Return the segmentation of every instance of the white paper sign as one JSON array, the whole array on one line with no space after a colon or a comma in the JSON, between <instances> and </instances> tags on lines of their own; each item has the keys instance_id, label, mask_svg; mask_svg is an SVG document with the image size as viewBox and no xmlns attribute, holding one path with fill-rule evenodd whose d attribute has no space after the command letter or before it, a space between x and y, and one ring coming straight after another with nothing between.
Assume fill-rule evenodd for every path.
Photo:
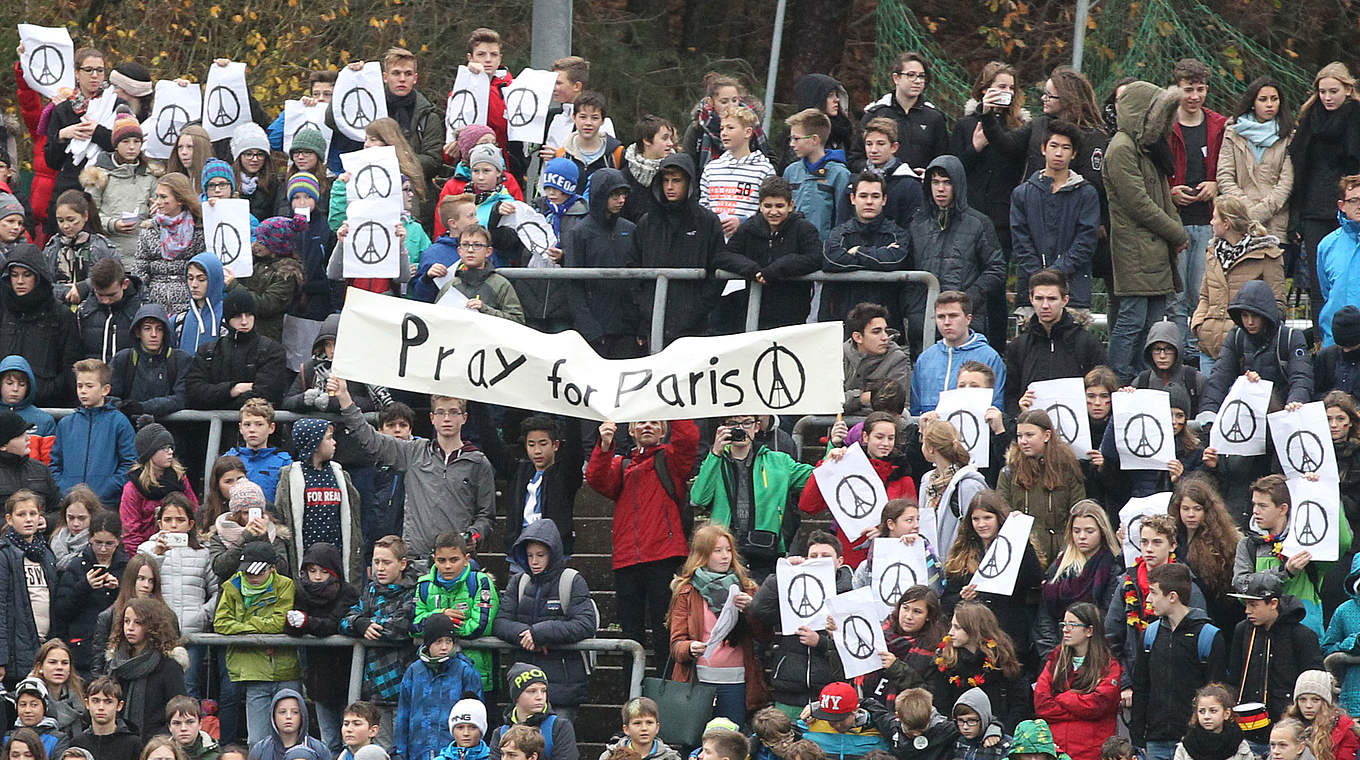
<instances>
[{"instance_id":1,"label":"white paper sign","mask_svg":"<svg viewBox=\"0 0 1360 760\"><path fill-rule=\"evenodd\" d=\"M834 560L827 558L806 560L795 566L786 558L779 558L776 567L776 579L780 612L780 626L782 634L793 635L802 625L818 631L826 629L826 603L836 593Z\"/></svg>"},{"instance_id":2,"label":"white paper sign","mask_svg":"<svg viewBox=\"0 0 1360 760\"><path fill-rule=\"evenodd\" d=\"M1263 380L1253 383L1244 376L1239 376L1235 381L1221 405L1210 433L1210 444L1219 454L1256 456L1266 453L1267 414L1273 387L1272 381Z\"/></svg>"},{"instance_id":3,"label":"white paper sign","mask_svg":"<svg viewBox=\"0 0 1360 760\"><path fill-rule=\"evenodd\" d=\"M573 109L571 104L563 104L562 110L554 115L548 125L546 146L557 148L562 147L565 141L575 130L575 126L572 114ZM614 125L610 117L606 117L600 129L601 134L617 138Z\"/></svg>"},{"instance_id":4,"label":"white paper sign","mask_svg":"<svg viewBox=\"0 0 1360 760\"><path fill-rule=\"evenodd\" d=\"M528 204L521 201L513 201L514 213L501 216L500 226L514 229L520 241L531 254L530 267L544 267L544 263L534 264L536 258L547 262L547 266L556 266L547 256L548 249L558 246L558 240L548 219Z\"/></svg>"},{"instance_id":5,"label":"white paper sign","mask_svg":"<svg viewBox=\"0 0 1360 760\"><path fill-rule=\"evenodd\" d=\"M1294 478L1287 481L1290 495L1289 527L1285 535L1281 552L1286 557L1291 557L1301 551L1310 552L1312 562L1338 560L1340 553L1340 521L1346 518L1342 515L1338 482L1321 480L1315 482L1304 478Z\"/></svg>"},{"instance_id":6,"label":"white paper sign","mask_svg":"<svg viewBox=\"0 0 1360 760\"><path fill-rule=\"evenodd\" d=\"M1284 476L1288 479L1298 478L1308 473L1317 472L1320 478L1335 483L1339 482L1339 475L1335 452L1331 439L1324 403L1320 401L1305 404L1294 412L1284 411L1269 414L1267 418L1271 437Z\"/></svg>"},{"instance_id":7,"label":"white paper sign","mask_svg":"<svg viewBox=\"0 0 1360 760\"><path fill-rule=\"evenodd\" d=\"M879 605L880 620L891 613L903 593L913 585L928 585L928 566L924 538L919 538L911 544L904 544L900 538L873 538L871 554L873 587L875 598Z\"/></svg>"},{"instance_id":8,"label":"white paper sign","mask_svg":"<svg viewBox=\"0 0 1360 760\"><path fill-rule=\"evenodd\" d=\"M437 299L436 304L440 306L452 308L465 309L469 299L456 287L450 287ZM436 278L436 284L439 279L444 279L446 283L453 278L453 270L444 278ZM443 290L444 285L439 285L440 289Z\"/></svg>"},{"instance_id":9,"label":"white paper sign","mask_svg":"<svg viewBox=\"0 0 1360 760\"><path fill-rule=\"evenodd\" d=\"M1013 592L1034 521L1034 517L1020 512L1010 512L999 533L980 560L978 568L969 583L975 585L978 592L1011 596Z\"/></svg>"},{"instance_id":10,"label":"white paper sign","mask_svg":"<svg viewBox=\"0 0 1360 760\"><path fill-rule=\"evenodd\" d=\"M55 98L62 88L75 90L74 44L68 30L64 27L45 27L22 23L17 25L20 42L24 49L21 62L23 78L29 87L48 99Z\"/></svg>"},{"instance_id":11,"label":"white paper sign","mask_svg":"<svg viewBox=\"0 0 1360 760\"><path fill-rule=\"evenodd\" d=\"M393 215L369 201L360 201L347 206L348 233L343 242L342 276L346 278L398 278L405 258L401 241L396 237L395 228L400 223L398 215Z\"/></svg>"},{"instance_id":12,"label":"white paper sign","mask_svg":"<svg viewBox=\"0 0 1360 760\"><path fill-rule=\"evenodd\" d=\"M1089 459L1089 453L1093 448L1085 396L1084 382L1082 378L1060 378L1030 383L1028 390L1034 391L1035 397L1032 409L1042 409L1046 411L1054 427L1054 432L1068 444L1078 459Z\"/></svg>"},{"instance_id":13,"label":"white paper sign","mask_svg":"<svg viewBox=\"0 0 1360 760\"><path fill-rule=\"evenodd\" d=\"M728 588L728 595L717 617L709 638L705 644L707 649L711 649L723 641L734 628L739 615L735 605L735 599L741 588L736 584L731 584Z\"/></svg>"},{"instance_id":14,"label":"white paper sign","mask_svg":"<svg viewBox=\"0 0 1360 760\"><path fill-rule=\"evenodd\" d=\"M842 362L825 360L841 349L843 329L836 323L809 324L723 336L678 339L658 354L626 360L602 360L576 331L546 334L508 320L350 288L342 312L334 366L339 377L424 393L433 393L593 420L668 420L724 416L738 407L752 414L834 414L843 404Z\"/></svg>"},{"instance_id":15,"label":"white paper sign","mask_svg":"<svg viewBox=\"0 0 1360 760\"><path fill-rule=\"evenodd\" d=\"M822 495L838 525L848 537L858 537L868 528L878 526L883 508L887 501L886 491L883 483L860 445L849 445L840 461L826 460L814 470L817 484Z\"/></svg>"},{"instance_id":16,"label":"white paper sign","mask_svg":"<svg viewBox=\"0 0 1360 760\"><path fill-rule=\"evenodd\" d=\"M462 127L472 124L486 125L490 104L490 78L486 73L473 74L466 65L459 65L456 79L447 101L445 113L446 143L454 141L457 133Z\"/></svg>"},{"instance_id":17,"label":"white paper sign","mask_svg":"<svg viewBox=\"0 0 1360 760\"><path fill-rule=\"evenodd\" d=\"M833 640L840 656L844 678L850 679L882 669L882 662L879 653L887 650L882 624L882 616L878 614L878 605L871 588L863 587L832 597L828 603L828 610L836 625Z\"/></svg>"},{"instance_id":18,"label":"white paper sign","mask_svg":"<svg viewBox=\"0 0 1360 760\"><path fill-rule=\"evenodd\" d=\"M326 124L326 114L329 104L318 102L308 108L299 100L286 100L284 111L283 151L287 156L291 151L292 142L296 134L303 129L315 129L321 133L328 148L334 131ZM324 153L321 157L323 165L327 157Z\"/></svg>"},{"instance_id":19,"label":"white paper sign","mask_svg":"<svg viewBox=\"0 0 1360 760\"><path fill-rule=\"evenodd\" d=\"M115 121L115 111L118 101L116 91L110 86L99 96L89 101L86 112L82 118L83 121L92 122L112 131ZM67 151L78 165L95 159L100 151L99 146L91 140L77 138L69 141Z\"/></svg>"},{"instance_id":20,"label":"white paper sign","mask_svg":"<svg viewBox=\"0 0 1360 760\"><path fill-rule=\"evenodd\" d=\"M251 245L249 200L244 199L217 199L211 204L205 202L202 206L206 251L216 254L225 268L238 278L250 277L253 273L253 257Z\"/></svg>"},{"instance_id":21,"label":"white paper sign","mask_svg":"<svg viewBox=\"0 0 1360 760\"><path fill-rule=\"evenodd\" d=\"M971 463L980 468L990 467L991 429L985 420L986 410L992 406L995 391L984 388L962 388L942 391L935 410L940 418L952 424L959 433L965 446L970 451Z\"/></svg>"},{"instance_id":22,"label":"white paper sign","mask_svg":"<svg viewBox=\"0 0 1360 760\"><path fill-rule=\"evenodd\" d=\"M1172 493L1162 492L1143 497L1131 498L1119 512L1120 526L1124 528L1125 536L1122 546L1125 567L1132 568L1136 560L1141 554L1141 524L1144 517L1160 514L1166 515Z\"/></svg>"},{"instance_id":23,"label":"white paper sign","mask_svg":"<svg viewBox=\"0 0 1360 760\"><path fill-rule=\"evenodd\" d=\"M335 126L346 136L353 140L363 142L366 126L374 120L388 116L381 66L378 62L367 62L360 71L355 71L346 66L342 67L338 73L331 105Z\"/></svg>"},{"instance_id":24,"label":"white paper sign","mask_svg":"<svg viewBox=\"0 0 1360 760\"><path fill-rule=\"evenodd\" d=\"M200 119L202 111L202 90L199 84L190 83L182 87L172 80L158 80L155 86L153 112L142 125L144 136L144 151L148 157L163 160L169 159L176 145L180 133L185 126Z\"/></svg>"},{"instance_id":25,"label":"white paper sign","mask_svg":"<svg viewBox=\"0 0 1360 760\"><path fill-rule=\"evenodd\" d=\"M372 215L382 214L391 217L392 225L399 219L403 208L403 199L401 174L395 148L391 146L376 146L340 155L341 161L345 172L350 175L346 185L346 196L350 208L346 216L353 216L352 206L363 203Z\"/></svg>"},{"instance_id":26,"label":"white paper sign","mask_svg":"<svg viewBox=\"0 0 1360 760\"><path fill-rule=\"evenodd\" d=\"M1117 450L1120 457L1119 468L1125 470L1168 470L1170 461L1175 458L1174 436L1172 428L1169 395L1165 390L1138 389L1128 392L1117 392L1112 395L1112 422Z\"/></svg>"},{"instance_id":27,"label":"white paper sign","mask_svg":"<svg viewBox=\"0 0 1360 760\"><path fill-rule=\"evenodd\" d=\"M212 141L230 138L238 127L251 121L250 99L245 76L246 64L241 62L229 62L226 66L210 65L204 89L202 117L203 125Z\"/></svg>"},{"instance_id":28,"label":"white paper sign","mask_svg":"<svg viewBox=\"0 0 1360 760\"><path fill-rule=\"evenodd\" d=\"M547 114L550 109L556 77L554 72L525 68L504 91L504 100L509 140L540 144L544 139Z\"/></svg>"}]
</instances>

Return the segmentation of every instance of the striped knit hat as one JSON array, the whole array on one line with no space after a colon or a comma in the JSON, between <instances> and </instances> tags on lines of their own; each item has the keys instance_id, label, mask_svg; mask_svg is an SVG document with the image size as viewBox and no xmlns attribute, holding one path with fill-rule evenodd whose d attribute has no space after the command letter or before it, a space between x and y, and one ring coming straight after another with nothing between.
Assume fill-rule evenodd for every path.
<instances>
[{"instance_id":1,"label":"striped knit hat","mask_svg":"<svg viewBox=\"0 0 1360 760\"><path fill-rule=\"evenodd\" d=\"M116 146L124 140L134 138L139 139L143 139L144 135L140 125L136 119L129 115L116 118L112 132L112 143Z\"/></svg>"},{"instance_id":2,"label":"striped knit hat","mask_svg":"<svg viewBox=\"0 0 1360 760\"><path fill-rule=\"evenodd\" d=\"M235 192L236 186L235 171L229 163L217 158L210 158L205 163L202 170L202 191L206 194L209 182L215 179L226 179L231 185L232 191Z\"/></svg>"},{"instance_id":3,"label":"striped knit hat","mask_svg":"<svg viewBox=\"0 0 1360 760\"><path fill-rule=\"evenodd\" d=\"M290 179L287 186L287 198L291 201L296 193L304 193L315 201L320 202L321 187L317 176L310 172L297 172Z\"/></svg>"},{"instance_id":4,"label":"striped knit hat","mask_svg":"<svg viewBox=\"0 0 1360 760\"><path fill-rule=\"evenodd\" d=\"M297 238L299 232L306 223L299 218L278 216L266 219L260 222L254 232L254 242L263 246L273 255L281 257L296 257L298 252Z\"/></svg>"}]
</instances>

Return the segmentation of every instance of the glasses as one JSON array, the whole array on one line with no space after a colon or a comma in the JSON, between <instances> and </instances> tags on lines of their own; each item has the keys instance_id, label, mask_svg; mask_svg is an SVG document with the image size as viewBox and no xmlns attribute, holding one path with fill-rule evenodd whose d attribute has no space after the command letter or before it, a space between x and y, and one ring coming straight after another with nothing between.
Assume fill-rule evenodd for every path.
<instances>
[{"instance_id":1,"label":"glasses","mask_svg":"<svg viewBox=\"0 0 1360 760\"><path fill-rule=\"evenodd\" d=\"M731 427L740 427L746 429L755 429L758 425L758 421L754 420L748 420L744 421L736 422L731 423Z\"/></svg>"},{"instance_id":2,"label":"glasses","mask_svg":"<svg viewBox=\"0 0 1360 760\"><path fill-rule=\"evenodd\" d=\"M1342 200L1342 205L1347 206L1360 206L1360 197L1349 197Z\"/></svg>"},{"instance_id":3,"label":"glasses","mask_svg":"<svg viewBox=\"0 0 1360 760\"><path fill-rule=\"evenodd\" d=\"M1072 629L1088 627L1088 624L1078 622L1062 621L1057 624L1064 629Z\"/></svg>"},{"instance_id":4,"label":"glasses","mask_svg":"<svg viewBox=\"0 0 1360 760\"><path fill-rule=\"evenodd\" d=\"M1176 348L1169 346L1153 346L1150 351L1154 354L1170 353L1173 354L1178 352Z\"/></svg>"},{"instance_id":5,"label":"glasses","mask_svg":"<svg viewBox=\"0 0 1360 760\"><path fill-rule=\"evenodd\" d=\"M796 135L790 134L789 139L790 143L795 143L800 141L814 137L814 135Z\"/></svg>"},{"instance_id":6,"label":"glasses","mask_svg":"<svg viewBox=\"0 0 1360 760\"><path fill-rule=\"evenodd\" d=\"M894 75L904 77L910 80L925 80L928 78L927 74L920 72L894 72Z\"/></svg>"},{"instance_id":7,"label":"glasses","mask_svg":"<svg viewBox=\"0 0 1360 760\"><path fill-rule=\"evenodd\" d=\"M111 541L101 541L93 540L89 543L95 547L104 549L117 547L119 543L117 540Z\"/></svg>"},{"instance_id":8,"label":"glasses","mask_svg":"<svg viewBox=\"0 0 1360 760\"><path fill-rule=\"evenodd\" d=\"M206 189L218 189L229 188L233 185L231 182L224 180L213 180L215 181L210 181L205 185Z\"/></svg>"},{"instance_id":9,"label":"glasses","mask_svg":"<svg viewBox=\"0 0 1360 760\"><path fill-rule=\"evenodd\" d=\"M434 418L455 418L463 415L465 412L454 409L437 409L431 411L431 416Z\"/></svg>"},{"instance_id":10,"label":"glasses","mask_svg":"<svg viewBox=\"0 0 1360 760\"><path fill-rule=\"evenodd\" d=\"M1060 100L1060 96L1056 94L1052 94L1045 92L1041 95L1041 99L1045 101L1053 101Z\"/></svg>"},{"instance_id":11,"label":"glasses","mask_svg":"<svg viewBox=\"0 0 1360 760\"><path fill-rule=\"evenodd\" d=\"M478 242L460 242L458 246L460 250L479 251L485 250L491 247L490 245Z\"/></svg>"},{"instance_id":12,"label":"glasses","mask_svg":"<svg viewBox=\"0 0 1360 760\"><path fill-rule=\"evenodd\" d=\"M77 68L78 71L85 74L102 74L106 72L106 67L87 67L83 66Z\"/></svg>"},{"instance_id":13,"label":"glasses","mask_svg":"<svg viewBox=\"0 0 1360 760\"><path fill-rule=\"evenodd\" d=\"M262 160L268 158L268 154L262 151L256 150L247 150L242 153L243 158Z\"/></svg>"},{"instance_id":14,"label":"glasses","mask_svg":"<svg viewBox=\"0 0 1360 760\"><path fill-rule=\"evenodd\" d=\"M975 727L980 725L980 718L976 717L968 718L970 717L959 717L955 719L955 723L960 727Z\"/></svg>"}]
</instances>

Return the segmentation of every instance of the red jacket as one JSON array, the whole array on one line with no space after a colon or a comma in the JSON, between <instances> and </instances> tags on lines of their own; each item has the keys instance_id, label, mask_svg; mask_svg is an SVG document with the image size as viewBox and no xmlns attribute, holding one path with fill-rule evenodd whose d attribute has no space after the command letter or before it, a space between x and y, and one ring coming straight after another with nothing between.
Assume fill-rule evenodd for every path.
<instances>
[{"instance_id":1,"label":"red jacket","mask_svg":"<svg viewBox=\"0 0 1360 760\"><path fill-rule=\"evenodd\" d=\"M1207 108L1202 108L1207 127L1206 134L1205 181L1215 181L1219 154L1226 126L1226 117ZM1186 148L1179 121L1174 124L1167 141L1174 160L1175 172L1170 179L1170 186L1184 185L1186 161Z\"/></svg>"},{"instance_id":2,"label":"red jacket","mask_svg":"<svg viewBox=\"0 0 1360 760\"><path fill-rule=\"evenodd\" d=\"M887 460L869 458L873 466L885 485L888 500L900 498L915 500L917 491L914 481L909 475L891 478L897 465ZM816 483L815 472L807 481L799 500L799 509L805 513L814 514L829 509ZM837 524L836 533L841 543L843 560L849 567L856 568L867 556L867 542L862 542L857 547Z\"/></svg>"},{"instance_id":3,"label":"red jacket","mask_svg":"<svg viewBox=\"0 0 1360 760\"><path fill-rule=\"evenodd\" d=\"M673 481L676 494L684 501L684 488L698 456L699 432L695 422L688 420L671 421L669 442L660 446L633 450L625 472L624 458L595 445L586 472L586 480L593 489L615 503L612 525L613 544L612 569L616 569L674 557L685 557L688 553L688 544L682 527L681 512L687 505L676 504L664 490L656 473L654 457L658 450L664 449L667 469Z\"/></svg>"},{"instance_id":4,"label":"red jacket","mask_svg":"<svg viewBox=\"0 0 1360 760\"><path fill-rule=\"evenodd\" d=\"M490 85L487 124L492 129L496 136L498 145L503 151L507 149L508 131L503 94L504 88L513 82L513 77L507 69L503 76L492 76Z\"/></svg>"},{"instance_id":5,"label":"red jacket","mask_svg":"<svg viewBox=\"0 0 1360 760\"><path fill-rule=\"evenodd\" d=\"M1338 707L1337 711L1338 719L1331 732L1331 737L1333 742L1335 760L1355 760L1358 748L1360 748L1360 739L1357 735L1354 720Z\"/></svg>"},{"instance_id":6,"label":"red jacket","mask_svg":"<svg viewBox=\"0 0 1360 760\"><path fill-rule=\"evenodd\" d=\"M1034 688L1035 716L1048 722L1057 745L1075 760L1100 760L1102 743L1116 733L1120 699L1122 670L1117 658L1111 655L1110 662L1095 691L1083 694L1069 689L1056 695L1052 694L1052 671L1059 650L1054 649Z\"/></svg>"},{"instance_id":7,"label":"red jacket","mask_svg":"<svg viewBox=\"0 0 1360 760\"><path fill-rule=\"evenodd\" d=\"M41 95L30 88L23 77L21 63L17 60L14 65L14 71L17 82L17 93L23 121L33 143L33 162L34 176L30 189L30 204L40 231L45 221L56 174L47 164L45 157L45 148L47 137L45 130L39 128L44 107ZM17 157L10 158L17 163Z\"/></svg>"}]
</instances>

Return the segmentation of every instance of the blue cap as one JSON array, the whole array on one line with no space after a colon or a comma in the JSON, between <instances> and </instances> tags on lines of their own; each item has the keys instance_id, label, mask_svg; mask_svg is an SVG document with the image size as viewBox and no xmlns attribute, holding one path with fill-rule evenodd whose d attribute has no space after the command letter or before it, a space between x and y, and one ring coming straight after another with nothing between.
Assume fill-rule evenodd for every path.
<instances>
[{"instance_id":1,"label":"blue cap","mask_svg":"<svg viewBox=\"0 0 1360 760\"><path fill-rule=\"evenodd\" d=\"M579 169L576 163L570 159L563 157L558 157L549 161L544 170L544 186L557 188L568 195L576 195L579 181Z\"/></svg>"}]
</instances>

